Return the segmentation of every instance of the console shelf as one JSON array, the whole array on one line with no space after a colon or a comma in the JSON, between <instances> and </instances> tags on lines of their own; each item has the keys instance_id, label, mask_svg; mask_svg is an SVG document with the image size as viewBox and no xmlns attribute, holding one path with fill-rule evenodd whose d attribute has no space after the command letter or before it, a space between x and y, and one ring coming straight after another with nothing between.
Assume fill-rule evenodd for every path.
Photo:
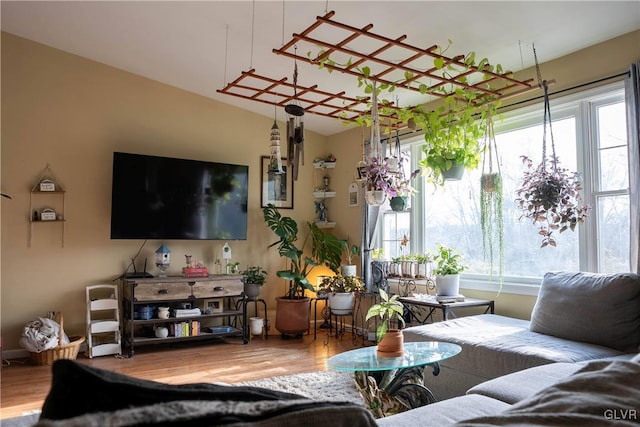
<instances>
[{"instance_id":1,"label":"console shelf","mask_svg":"<svg viewBox=\"0 0 640 427\"><path fill-rule=\"evenodd\" d=\"M122 287L124 319L124 342L128 349L128 356L133 357L135 346L187 341L196 341L233 336L242 338L244 344L248 344L246 310L235 310L235 300L243 298L243 290L242 275L216 275L207 277L122 278ZM202 314L198 314L176 317L174 310L184 308L185 304L192 308L200 308ZM170 307L170 318L158 318L157 307ZM156 328L167 328L169 336L163 337L155 336ZM242 326L237 328L230 325L238 323L239 318ZM221 330L211 333L211 328Z\"/></svg>"}]
</instances>

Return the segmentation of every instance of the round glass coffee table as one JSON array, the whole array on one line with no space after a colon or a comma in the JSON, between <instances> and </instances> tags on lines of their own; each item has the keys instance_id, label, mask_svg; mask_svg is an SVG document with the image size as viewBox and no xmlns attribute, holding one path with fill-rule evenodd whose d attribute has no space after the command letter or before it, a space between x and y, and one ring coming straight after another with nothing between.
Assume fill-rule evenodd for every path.
<instances>
[{"instance_id":1,"label":"round glass coffee table","mask_svg":"<svg viewBox=\"0 0 640 427\"><path fill-rule=\"evenodd\" d=\"M367 407L376 418L383 417L435 402L435 398L429 389L425 387L423 374L425 366L430 366L433 370L433 376L440 374L439 362L454 356L461 352L461 347L455 344L443 342L406 342L403 348L403 355L399 357L377 357L377 347L373 346L352 350L335 355L327 360L327 365L330 369L354 372L356 385L364 399Z\"/></svg>"}]
</instances>

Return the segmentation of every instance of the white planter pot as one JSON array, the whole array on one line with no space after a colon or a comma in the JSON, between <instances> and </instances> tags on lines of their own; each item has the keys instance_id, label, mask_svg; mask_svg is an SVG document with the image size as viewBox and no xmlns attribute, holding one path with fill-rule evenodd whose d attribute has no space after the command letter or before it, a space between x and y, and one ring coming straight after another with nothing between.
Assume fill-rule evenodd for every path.
<instances>
[{"instance_id":1,"label":"white planter pot","mask_svg":"<svg viewBox=\"0 0 640 427\"><path fill-rule=\"evenodd\" d=\"M341 273L343 277L353 276L357 276L357 266L355 265L342 265L341 268Z\"/></svg>"},{"instance_id":2,"label":"white planter pot","mask_svg":"<svg viewBox=\"0 0 640 427\"><path fill-rule=\"evenodd\" d=\"M395 277L401 275L401 264L399 263L392 262L389 266L389 276Z\"/></svg>"},{"instance_id":3,"label":"white planter pot","mask_svg":"<svg viewBox=\"0 0 640 427\"><path fill-rule=\"evenodd\" d=\"M437 295L442 296L455 296L459 295L459 286L460 274L454 275L436 275L436 289Z\"/></svg>"},{"instance_id":4,"label":"white planter pot","mask_svg":"<svg viewBox=\"0 0 640 427\"><path fill-rule=\"evenodd\" d=\"M429 271L428 264L426 263L419 263L417 266L417 273L416 277L421 278L425 278L429 275Z\"/></svg>"},{"instance_id":5,"label":"white planter pot","mask_svg":"<svg viewBox=\"0 0 640 427\"><path fill-rule=\"evenodd\" d=\"M332 313L337 314L348 314L352 312L354 299L354 293L329 293L328 297L329 299L329 306Z\"/></svg>"},{"instance_id":6,"label":"white planter pot","mask_svg":"<svg viewBox=\"0 0 640 427\"><path fill-rule=\"evenodd\" d=\"M414 278L416 274L415 272L415 268L416 264L412 261L403 261L402 264L402 275L403 277L407 277Z\"/></svg>"},{"instance_id":7,"label":"white planter pot","mask_svg":"<svg viewBox=\"0 0 640 427\"><path fill-rule=\"evenodd\" d=\"M377 191L367 190L365 194L365 199L368 204L372 206L379 206L383 204L386 200L386 193L383 191L379 190Z\"/></svg>"},{"instance_id":8,"label":"white planter pot","mask_svg":"<svg viewBox=\"0 0 640 427\"><path fill-rule=\"evenodd\" d=\"M260 317L251 317L249 320L250 328L252 336L253 335L261 335L264 324L264 319Z\"/></svg>"}]
</instances>

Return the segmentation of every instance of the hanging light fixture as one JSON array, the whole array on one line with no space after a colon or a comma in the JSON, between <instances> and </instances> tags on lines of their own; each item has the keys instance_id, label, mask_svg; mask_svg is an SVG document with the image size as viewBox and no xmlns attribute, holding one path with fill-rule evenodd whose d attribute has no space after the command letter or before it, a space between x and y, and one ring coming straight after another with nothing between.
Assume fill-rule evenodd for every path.
<instances>
[{"instance_id":1,"label":"hanging light fixture","mask_svg":"<svg viewBox=\"0 0 640 427\"><path fill-rule=\"evenodd\" d=\"M293 84L294 94L290 103L285 106L285 110L288 116L287 127L287 164L292 166L292 178L297 181L299 166L300 164L304 165L304 126L302 118L304 115L304 111L297 98L297 79L298 75L297 62L294 54L294 65ZM296 53L298 47L294 47Z\"/></svg>"}]
</instances>

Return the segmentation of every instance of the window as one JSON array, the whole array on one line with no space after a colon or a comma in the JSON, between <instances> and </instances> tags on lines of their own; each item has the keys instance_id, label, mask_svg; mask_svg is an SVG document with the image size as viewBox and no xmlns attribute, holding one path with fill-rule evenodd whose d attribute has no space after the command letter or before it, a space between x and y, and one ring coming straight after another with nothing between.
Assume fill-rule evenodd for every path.
<instances>
[{"instance_id":1,"label":"window","mask_svg":"<svg viewBox=\"0 0 640 427\"><path fill-rule=\"evenodd\" d=\"M580 172L583 178L583 200L591 206L588 220L574 232L569 231L556 235L558 247L540 249L541 240L536 226L519 218L520 213L515 204L515 190L519 186L523 168L520 156L525 154L538 164L542 156L542 105L506 113L503 120L495 124L501 172L503 176L504 274L505 282L536 283L545 272L553 270L573 270L611 272L629 271L629 209L627 147L624 94L620 83L551 102L554 140L561 167ZM383 211L379 234L387 258L398 256L397 243L406 233L410 240L410 253L419 253L434 249L438 243L456 248L461 252L468 267L464 279L481 279L485 284L490 276L495 280L499 269L495 261L491 272L483 254L479 204L481 168L473 171L466 171L462 181L449 182L442 188L419 182L420 191L413 199L413 207L410 212L401 214ZM419 137L408 142L414 162L420 156L423 139ZM551 150L548 134L548 155Z\"/></svg>"}]
</instances>

